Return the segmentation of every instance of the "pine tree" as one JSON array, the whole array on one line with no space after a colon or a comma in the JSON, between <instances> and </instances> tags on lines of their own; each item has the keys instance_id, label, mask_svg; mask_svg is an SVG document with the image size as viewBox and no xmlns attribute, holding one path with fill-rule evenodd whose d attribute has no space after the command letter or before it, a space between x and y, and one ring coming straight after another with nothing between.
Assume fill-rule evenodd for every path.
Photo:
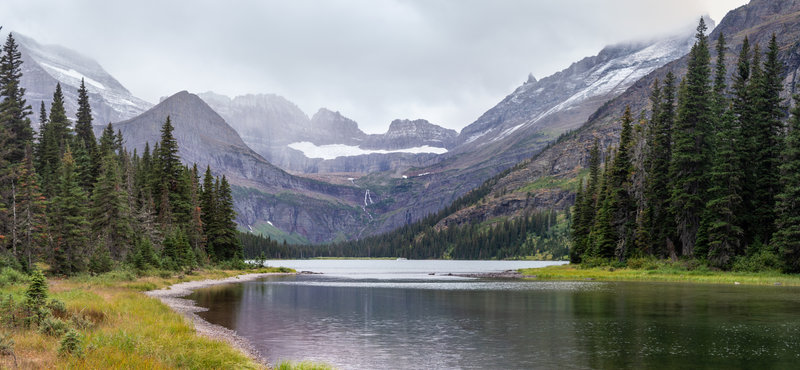
<instances>
[{"instance_id":1,"label":"pine tree","mask_svg":"<svg viewBox=\"0 0 800 370\"><path fill-rule=\"evenodd\" d=\"M627 106L622 118L622 128L619 146L611 168L608 186L610 196L607 201L612 213L614 227L618 238L613 253L620 261L628 257L634 238L633 231L635 227L635 205L631 193L631 176L633 169L631 158L632 141L632 124L633 120L630 110Z\"/></svg>"},{"instance_id":2,"label":"pine tree","mask_svg":"<svg viewBox=\"0 0 800 370\"><path fill-rule=\"evenodd\" d=\"M92 111L89 102L88 92L85 86L83 78L81 80L81 84L78 90L78 109L76 115L75 131L78 138L83 142L86 147L88 152L94 155L96 148L96 139L92 127Z\"/></svg>"},{"instance_id":3,"label":"pine tree","mask_svg":"<svg viewBox=\"0 0 800 370\"><path fill-rule=\"evenodd\" d=\"M737 129L732 109L727 109L719 123L716 139L716 151L710 177L711 185L709 189L710 199L707 204L703 222L706 227L707 259L712 266L725 269L729 268L733 258L740 248L743 232L736 214L742 201L740 184L742 172L738 165ZM698 255L702 252L698 245Z\"/></svg>"},{"instance_id":4,"label":"pine tree","mask_svg":"<svg viewBox=\"0 0 800 370\"><path fill-rule=\"evenodd\" d=\"M59 181L57 189L57 194L52 201L52 228L55 240L55 249L52 254L53 258L52 266L55 272L63 274L70 275L84 271L86 267L86 248L88 243L89 223L86 218L87 211L86 207L88 202L87 196L80 186L75 171L75 165L71 151L68 147L62 159Z\"/></svg>"},{"instance_id":5,"label":"pine tree","mask_svg":"<svg viewBox=\"0 0 800 370\"><path fill-rule=\"evenodd\" d=\"M49 117L46 123L41 126L40 131L40 139L36 150L36 154L39 161L36 170L42 178L43 188L45 195L51 198L54 194L54 187L58 182L59 170L65 146L68 142L69 132L69 121L66 115L64 106L63 95L60 84L57 84L54 94Z\"/></svg>"},{"instance_id":6,"label":"pine tree","mask_svg":"<svg viewBox=\"0 0 800 370\"><path fill-rule=\"evenodd\" d=\"M29 143L23 162L19 167L16 184L17 190L15 194L16 198L14 203L17 208L16 212L18 225L20 245L18 257L25 271L31 271L33 264L33 257L46 247L47 228L45 199L40 191L33 164L33 152Z\"/></svg>"},{"instance_id":7,"label":"pine tree","mask_svg":"<svg viewBox=\"0 0 800 370\"><path fill-rule=\"evenodd\" d=\"M588 215L588 211L585 207L584 192L584 184L582 178L575 196L575 200L573 208L573 221L571 225L571 233L572 247L570 251L570 263L580 263L583 255L586 249L586 244L588 236L589 230L585 228L585 220Z\"/></svg>"},{"instance_id":8,"label":"pine tree","mask_svg":"<svg viewBox=\"0 0 800 370\"><path fill-rule=\"evenodd\" d=\"M218 261L226 261L242 258L241 244L237 237L236 225L234 220L236 215L233 207L233 203L230 186L224 175L216 188L216 208L209 235L209 248L213 250L213 257Z\"/></svg>"},{"instance_id":9,"label":"pine tree","mask_svg":"<svg viewBox=\"0 0 800 370\"><path fill-rule=\"evenodd\" d=\"M783 263L783 271L789 273L800 273L800 205L798 201L800 197L800 96L794 95L795 106L792 112L789 130L783 149L783 162L780 167L780 183L783 189L776 197L776 215L775 232L772 237L772 246L778 251Z\"/></svg>"},{"instance_id":10,"label":"pine tree","mask_svg":"<svg viewBox=\"0 0 800 370\"><path fill-rule=\"evenodd\" d=\"M3 53L0 57L0 125L6 127L10 136L8 160L12 163L21 163L25 155L26 146L33 141L33 132L28 115L32 114L31 109L24 98L25 89L21 87L20 80L22 76L21 66L23 62L21 53L18 48L12 34L9 34L3 48Z\"/></svg>"},{"instance_id":11,"label":"pine tree","mask_svg":"<svg viewBox=\"0 0 800 370\"><path fill-rule=\"evenodd\" d=\"M122 180L118 162L114 155L108 154L103 158L100 176L95 184L92 196L92 204L90 213L92 236L98 241L97 245L109 251L113 259L122 260L130 249L133 232L131 225L132 220L127 190Z\"/></svg>"},{"instance_id":12,"label":"pine tree","mask_svg":"<svg viewBox=\"0 0 800 370\"><path fill-rule=\"evenodd\" d=\"M96 180L100 170L100 164L102 156L97 149L97 143L92 126L92 113L87 90L82 77L78 93L78 108L76 116L75 130L77 141L83 144L91 160L91 168L90 177L82 180L84 184L89 186L86 190L90 192L93 184Z\"/></svg>"},{"instance_id":13,"label":"pine tree","mask_svg":"<svg viewBox=\"0 0 800 370\"><path fill-rule=\"evenodd\" d=\"M754 236L766 244L774 231L775 219L774 209L775 197L779 190L779 170L783 128L782 121L784 114L780 94L782 90L781 76L782 66L778 60L778 47L774 33L766 53L762 71L758 76L754 75L754 79L751 85L755 115L755 133L752 138L754 142L754 156L749 159L754 171L754 219L752 224Z\"/></svg>"},{"instance_id":14,"label":"pine tree","mask_svg":"<svg viewBox=\"0 0 800 370\"><path fill-rule=\"evenodd\" d=\"M696 42L690 51L687 74L679 96L678 111L673 138L674 139L670 172L673 186L671 190L671 209L675 217L677 232L682 247L681 254L685 256L693 256L698 229L700 225L700 218L706 203L706 192L708 185L708 171L710 167L710 139L713 124L712 93L710 82L710 57L707 40L705 35L706 27L702 17L697 29Z\"/></svg>"}]
</instances>

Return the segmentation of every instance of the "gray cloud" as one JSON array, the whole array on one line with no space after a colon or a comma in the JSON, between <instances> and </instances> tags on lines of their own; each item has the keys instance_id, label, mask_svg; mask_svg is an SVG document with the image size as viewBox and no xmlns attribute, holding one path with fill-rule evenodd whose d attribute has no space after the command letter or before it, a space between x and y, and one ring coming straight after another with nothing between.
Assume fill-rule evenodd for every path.
<instances>
[{"instance_id":1,"label":"gray cloud","mask_svg":"<svg viewBox=\"0 0 800 370\"><path fill-rule=\"evenodd\" d=\"M595 54L605 45L670 33L708 12L718 22L727 10L743 4L746 0L674 0L670 1L614 0L511 1L443 0L229 1L180 1L142 0L125 2L80 0L72 1L3 0L0 4L0 14L6 15L4 30L17 30L43 42L65 45L97 60L137 96L157 103L158 98L182 90L200 92L210 90L230 95L250 93L277 93L295 102L310 115L322 106L339 111L355 120L368 132L382 132L393 118L425 118L449 128L460 129L476 119L526 79L529 72L540 78L549 75L586 56Z\"/></svg>"}]
</instances>

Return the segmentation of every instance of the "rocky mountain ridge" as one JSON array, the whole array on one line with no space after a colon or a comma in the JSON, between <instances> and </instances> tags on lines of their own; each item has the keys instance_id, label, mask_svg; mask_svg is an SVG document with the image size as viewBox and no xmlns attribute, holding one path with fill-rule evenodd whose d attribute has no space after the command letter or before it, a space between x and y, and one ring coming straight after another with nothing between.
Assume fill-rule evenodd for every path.
<instances>
[{"instance_id":1,"label":"rocky mountain ridge","mask_svg":"<svg viewBox=\"0 0 800 370\"><path fill-rule=\"evenodd\" d=\"M118 81L112 76L97 62L70 49L56 45L43 45L29 37L16 33L12 33L17 43L23 59L21 84L26 90L26 99L36 113L36 117L31 119L36 129L38 125L38 110L42 101L49 110L57 82L61 84L65 100L65 107L69 118L73 119L77 110L77 91L83 78L92 104L93 124L99 128L110 122L116 122L131 118L142 113L154 105L134 96Z\"/></svg>"},{"instance_id":2,"label":"rocky mountain ridge","mask_svg":"<svg viewBox=\"0 0 800 370\"><path fill-rule=\"evenodd\" d=\"M442 220L439 226L477 222L481 222L494 217L513 217L534 209L564 209L572 205L578 177L582 174L587 164L590 148L597 139L603 151L619 142L620 127L619 118L627 105L634 113L648 110L650 89L655 79L663 80L668 71L672 71L679 78L685 74L687 57L682 57L659 68L637 81L621 95L613 99L593 113L585 125L500 178L490 193L481 201L457 211ZM780 50L779 60L783 65L783 93L784 103L789 105L791 95L797 93L797 86L800 81L800 45L796 41L800 34L800 1L794 0L769 1L765 0L753 0L749 4L730 11L708 37L713 42L720 33L724 33L727 43L725 59L730 80L743 39L747 35L751 45L757 43L764 47L775 32Z\"/></svg>"},{"instance_id":3,"label":"rocky mountain ridge","mask_svg":"<svg viewBox=\"0 0 800 370\"><path fill-rule=\"evenodd\" d=\"M337 112L322 107L310 118L293 103L280 96L270 94L248 95L231 98L210 92L197 94L223 116L242 136L246 143L271 162L284 169L304 173L336 173L343 172L365 174L377 171L394 171L425 164L438 153L445 152L454 142L457 132L439 127L424 120L394 120L386 133L369 135L360 130L357 123Z\"/></svg>"}]
</instances>

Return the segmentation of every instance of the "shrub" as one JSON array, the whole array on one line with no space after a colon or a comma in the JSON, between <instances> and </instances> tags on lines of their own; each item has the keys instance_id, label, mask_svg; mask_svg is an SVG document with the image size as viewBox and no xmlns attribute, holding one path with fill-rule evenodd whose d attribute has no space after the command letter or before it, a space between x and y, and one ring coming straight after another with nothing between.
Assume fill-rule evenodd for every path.
<instances>
[{"instance_id":1,"label":"shrub","mask_svg":"<svg viewBox=\"0 0 800 370\"><path fill-rule=\"evenodd\" d=\"M60 356L74 355L80 357L82 356L82 339L79 333L71 329L64 334L59 346L58 352Z\"/></svg>"},{"instance_id":2,"label":"shrub","mask_svg":"<svg viewBox=\"0 0 800 370\"><path fill-rule=\"evenodd\" d=\"M65 304L61 301L56 299L52 299L46 306L55 317L62 319L67 316L67 310Z\"/></svg>"},{"instance_id":3,"label":"shrub","mask_svg":"<svg viewBox=\"0 0 800 370\"><path fill-rule=\"evenodd\" d=\"M48 285L46 279L39 269L32 271L30 283L25 293L27 300L25 304L32 308L37 307L42 307L45 305L48 293Z\"/></svg>"},{"instance_id":4,"label":"shrub","mask_svg":"<svg viewBox=\"0 0 800 370\"><path fill-rule=\"evenodd\" d=\"M659 266L658 260L654 257L638 257L634 258L627 259L627 267L634 269L654 270L658 268Z\"/></svg>"},{"instance_id":5,"label":"shrub","mask_svg":"<svg viewBox=\"0 0 800 370\"><path fill-rule=\"evenodd\" d=\"M14 328L24 324L25 312L24 307L16 302L11 294L9 294L4 298L0 296L0 320L2 321L2 325L8 328Z\"/></svg>"},{"instance_id":6,"label":"shrub","mask_svg":"<svg viewBox=\"0 0 800 370\"><path fill-rule=\"evenodd\" d=\"M112 260L108 249L104 246L98 246L90 258L89 263L89 271L93 273L98 274L108 272L113 269L113 260Z\"/></svg>"},{"instance_id":7,"label":"shrub","mask_svg":"<svg viewBox=\"0 0 800 370\"><path fill-rule=\"evenodd\" d=\"M28 277L24 274L15 269L8 267L4 267L0 273L0 287L9 285L11 284L28 282Z\"/></svg>"},{"instance_id":8,"label":"shrub","mask_svg":"<svg viewBox=\"0 0 800 370\"><path fill-rule=\"evenodd\" d=\"M768 250L760 250L749 256L740 256L735 258L733 263L732 270L736 271L745 272L779 271L781 266L780 258L774 253Z\"/></svg>"},{"instance_id":9,"label":"shrub","mask_svg":"<svg viewBox=\"0 0 800 370\"><path fill-rule=\"evenodd\" d=\"M611 261L610 260L598 257L584 257L580 265L581 268L592 268L610 265Z\"/></svg>"},{"instance_id":10,"label":"shrub","mask_svg":"<svg viewBox=\"0 0 800 370\"><path fill-rule=\"evenodd\" d=\"M43 334L55 337L59 337L65 334L69 329L67 323L62 320L49 315L40 321L39 327L39 331Z\"/></svg>"}]
</instances>

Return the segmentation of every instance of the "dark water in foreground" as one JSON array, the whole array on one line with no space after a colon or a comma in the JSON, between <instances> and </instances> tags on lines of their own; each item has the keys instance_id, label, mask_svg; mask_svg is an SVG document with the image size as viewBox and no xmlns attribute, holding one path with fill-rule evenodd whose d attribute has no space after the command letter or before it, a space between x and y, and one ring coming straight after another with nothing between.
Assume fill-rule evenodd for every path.
<instances>
[{"instance_id":1,"label":"dark water in foreground","mask_svg":"<svg viewBox=\"0 0 800 370\"><path fill-rule=\"evenodd\" d=\"M362 274L350 270L337 274L291 276L201 289L190 297L210 311L199 314L209 321L231 328L250 340L270 361L307 360L325 362L342 369L431 368L529 369L575 368L800 368L800 289L784 287L759 287L647 283L549 282L490 281L398 272L396 268L383 276L375 271Z\"/></svg>"}]
</instances>

